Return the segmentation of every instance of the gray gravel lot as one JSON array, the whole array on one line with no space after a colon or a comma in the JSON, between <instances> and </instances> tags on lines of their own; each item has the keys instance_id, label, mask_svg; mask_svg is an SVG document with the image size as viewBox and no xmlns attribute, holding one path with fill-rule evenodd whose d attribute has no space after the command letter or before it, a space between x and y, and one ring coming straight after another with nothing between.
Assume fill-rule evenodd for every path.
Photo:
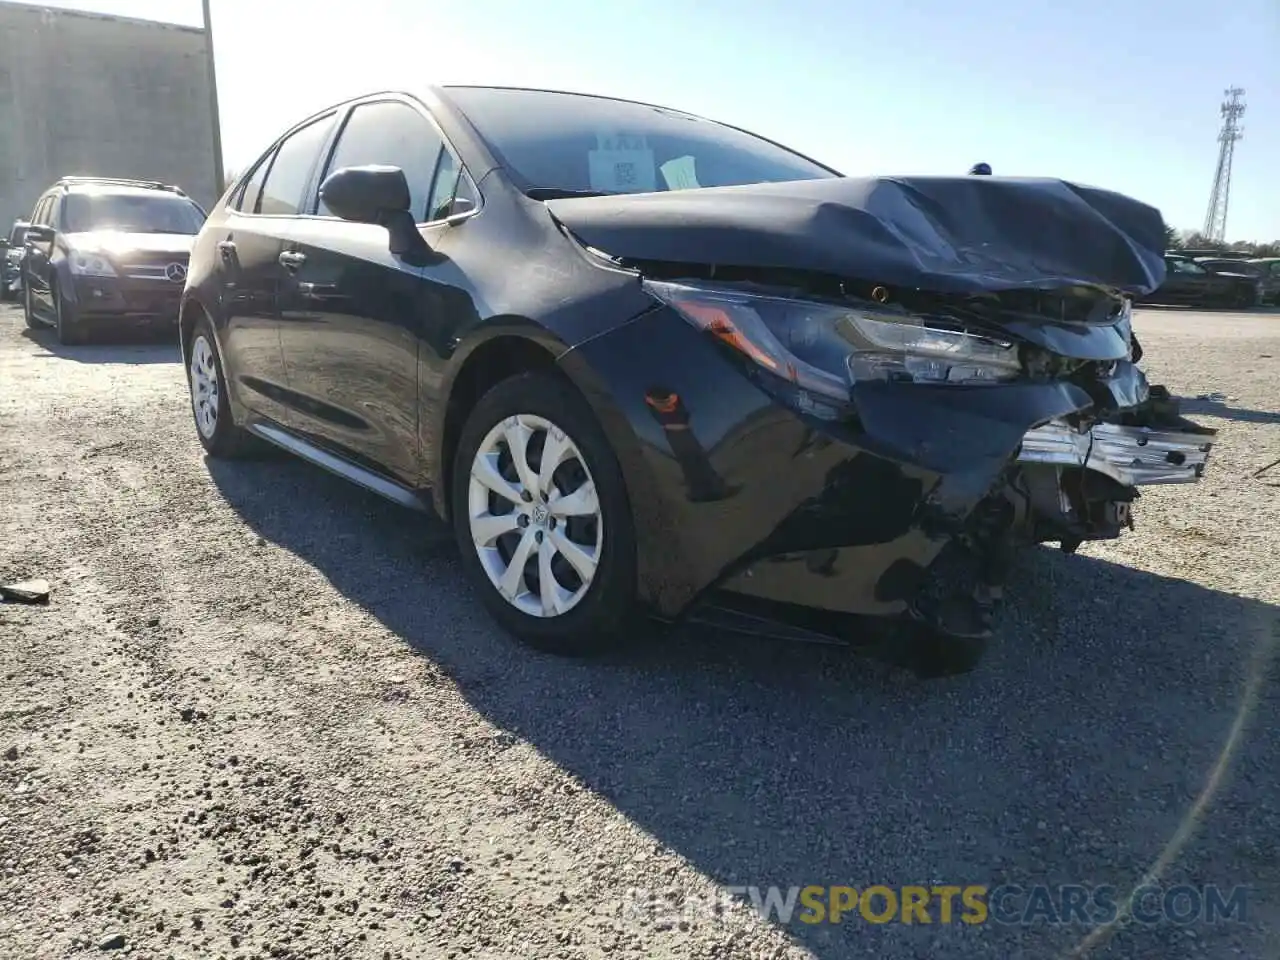
<instances>
[{"instance_id":1,"label":"gray gravel lot","mask_svg":"<svg viewBox=\"0 0 1280 960\"><path fill-rule=\"evenodd\" d=\"M971 676L926 684L838 649L756 642L686 630L614 662L572 663L525 652L493 629L464 583L444 529L287 458L235 465L207 463L194 436L175 348L165 345L61 347L0 307L0 580L39 575L55 585L49 608L0 605L0 958L95 956L120 945L135 958L512 958L1059 957L1088 935L1087 924L871 924L852 914L839 925L762 922L744 905L682 924L621 911L629 887L700 897L719 885L1112 884L1123 894L1156 865L1163 884L1251 885L1244 922L1134 925L1098 940L1092 957L1280 957L1280 673L1271 654L1280 626L1280 467L1249 477L1280 454L1280 315L1142 310L1136 322L1152 378L1191 400L1192 416L1222 431L1208 477L1199 487L1156 490L1139 503L1136 534L1067 557L1045 548L1027 555L990 658Z\"/></svg>"}]
</instances>

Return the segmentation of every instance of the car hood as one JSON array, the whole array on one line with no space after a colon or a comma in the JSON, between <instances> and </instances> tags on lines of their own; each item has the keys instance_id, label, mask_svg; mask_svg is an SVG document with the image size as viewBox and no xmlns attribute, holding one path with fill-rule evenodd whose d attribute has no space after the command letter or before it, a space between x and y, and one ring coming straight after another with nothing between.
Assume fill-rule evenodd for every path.
<instances>
[{"instance_id":1,"label":"car hood","mask_svg":"<svg viewBox=\"0 0 1280 960\"><path fill-rule=\"evenodd\" d=\"M160 233L135 233L119 231L92 231L65 234L65 239L72 250L100 253L114 258L138 253L157 254L189 255L195 239L193 235Z\"/></svg>"},{"instance_id":2,"label":"car hood","mask_svg":"<svg viewBox=\"0 0 1280 960\"><path fill-rule=\"evenodd\" d=\"M1050 179L970 176L837 178L640 194L554 199L545 202L551 214L588 246L627 260L812 271L850 279L949 293L969 293L1091 285L1145 295L1164 282L1165 225L1159 210L1119 193Z\"/></svg>"}]
</instances>

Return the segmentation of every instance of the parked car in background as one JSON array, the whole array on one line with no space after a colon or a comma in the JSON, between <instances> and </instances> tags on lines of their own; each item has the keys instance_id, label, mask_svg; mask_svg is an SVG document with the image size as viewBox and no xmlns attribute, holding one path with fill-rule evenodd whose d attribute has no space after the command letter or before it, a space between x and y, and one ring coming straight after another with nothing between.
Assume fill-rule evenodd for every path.
<instances>
[{"instance_id":1,"label":"parked car in background","mask_svg":"<svg viewBox=\"0 0 1280 960\"><path fill-rule=\"evenodd\" d=\"M194 246L179 328L196 434L211 458L239 457L263 439L403 505L448 517L479 596L504 628L537 648L580 654L611 648L650 613L662 620L739 615L735 625L798 624L826 636L865 639L865 617L897 619L914 642L888 649L925 672L950 672L976 663L1016 547L1051 540L1070 552L1086 540L1115 538L1132 526L1131 506L1145 484L1195 482L1206 464L1213 432L1187 421L1134 364L1128 293L1147 293L1163 280L1165 227L1159 212L1126 196L1060 181L988 176L853 178L757 135L676 110L601 97L508 88L439 87L419 95L381 93L327 108L285 132L214 207Z\"/></svg>"},{"instance_id":2,"label":"parked car in background","mask_svg":"<svg viewBox=\"0 0 1280 960\"><path fill-rule=\"evenodd\" d=\"M53 326L61 343L79 343L88 333L149 327L176 327L180 297L186 278L191 245L205 218L205 211L176 186L147 181L89 177L63 177L40 195L26 231L22 275L24 312L29 327Z\"/></svg>"},{"instance_id":3,"label":"parked car in background","mask_svg":"<svg viewBox=\"0 0 1280 960\"><path fill-rule=\"evenodd\" d=\"M1234 277L1246 276L1254 278L1256 289L1256 302L1241 305L1254 306L1264 304L1274 299L1280 292L1280 274L1273 275L1269 269L1251 260L1243 260L1227 258L1203 257L1195 260L1211 272Z\"/></svg>"},{"instance_id":4,"label":"parked car in background","mask_svg":"<svg viewBox=\"0 0 1280 960\"><path fill-rule=\"evenodd\" d=\"M1247 272L1223 270L1212 270L1190 257L1166 254L1164 258L1166 266L1165 281L1153 292L1137 297L1137 302L1176 304L1195 306L1250 307L1260 303L1261 290L1259 278Z\"/></svg>"},{"instance_id":5,"label":"parked car in background","mask_svg":"<svg viewBox=\"0 0 1280 960\"><path fill-rule=\"evenodd\" d=\"M1250 259L1252 260L1246 261L1262 270L1269 283L1269 292L1266 302L1280 304L1280 257Z\"/></svg>"},{"instance_id":6,"label":"parked car in background","mask_svg":"<svg viewBox=\"0 0 1280 960\"><path fill-rule=\"evenodd\" d=\"M26 221L15 220L7 237L0 237L0 296L0 300L6 301L14 299L21 290L21 262L24 250L24 238L27 225Z\"/></svg>"}]
</instances>

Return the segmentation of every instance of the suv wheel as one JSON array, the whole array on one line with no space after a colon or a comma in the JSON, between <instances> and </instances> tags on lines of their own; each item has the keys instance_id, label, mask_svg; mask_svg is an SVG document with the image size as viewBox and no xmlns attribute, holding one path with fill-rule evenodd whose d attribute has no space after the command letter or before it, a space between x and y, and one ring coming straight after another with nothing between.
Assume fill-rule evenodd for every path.
<instances>
[{"instance_id":1,"label":"suv wheel","mask_svg":"<svg viewBox=\"0 0 1280 960\"><path fill-rule=\"evenodd\" d=\"M75 307L65 302L58 285L56 281L51 285L50 292L55 312L55 330L60 343L66 345L74 345L84 342L84 334L79 322Z\"/></svg>"},{"instance_id":2,"label":"suv wheel","mask_svg":"<svg viewBox=\"0 0 1280 960\"><path fill-rule=\"evenodd\" d=\"M36 317L32 300L30 285L24 282L22 286L22 298L24 318L27 328L34 330L39 329L45 326Z\"/></svg>"},{"instance_id":3,"label":"suv wheel","mask_svg":"<svg viewBox=\"0 0 1280 960\"><path fill-rule=\"evenodd\" d=\"M559 654L580 655L602 652L619 644L635 622L636 592L635 533L621 468L604 432L581 398L565 383L547 374L523 374L499 383L481 398L465 423L453 463L451 514L465 569L477 585L488 610L505 629L532 647Z\"/></svg>"},{"instance_id":4,"label":"suv wheel","mask_svg":"<svg viewBox=\"0 0 1280 960\"><path fill-rule=\"evenodd\" d=\"M226 386L226 379L216 342L207 319L200 319L193 332L187 359L188 381L193 417L200 442L210 456L219 459L238 459L254 451L253 437L235 423L231 413Z\"/></svg>"}]
</instances>

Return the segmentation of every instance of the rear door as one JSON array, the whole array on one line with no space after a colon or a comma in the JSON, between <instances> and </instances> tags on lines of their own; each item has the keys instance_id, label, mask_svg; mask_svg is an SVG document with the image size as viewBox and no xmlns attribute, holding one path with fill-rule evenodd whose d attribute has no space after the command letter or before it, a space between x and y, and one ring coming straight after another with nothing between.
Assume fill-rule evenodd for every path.
<instances>
[{"instance_id":1,"label":"rear door","mask_svg":"<svg viewBox=\"0 0 1280 960\"><path fill-rule=\"evenodd\" d=\"M279 259L288 225L301 206L315 165L331 133L335 114L331 113L297 127L259 161L237 195L229 203L225 219L216 229L218 268L225 322L221 337L227 375L233 379L237 398L250 410L289 426L295 405L289 390L280 339L280 291L289 274Z\"/></svg>"},{"instance_id":2,"label":"rear door","mask_svg":"<svg viewBox=\"0 0 1280 960\"><path fill-rule=\"evenodd\" d=\"M298 428L314 439L413 486L419 482L418 405L418 343L432 317L435 303L421 265L411 264L389 251L389 234L381 226L344 221L333 216L318 197L318 186L328 174L340 168L374 163L396 165L405 171L417 221L422 225L433 219L429 209L435 175L444 149L443 136L420 106L399 98L361 102L351 109L322 170L317 176L310 214L296 221L284 250L291 272L282 303L281 334L290 387L300 395Z\"/></svg>"}]
</instances>

